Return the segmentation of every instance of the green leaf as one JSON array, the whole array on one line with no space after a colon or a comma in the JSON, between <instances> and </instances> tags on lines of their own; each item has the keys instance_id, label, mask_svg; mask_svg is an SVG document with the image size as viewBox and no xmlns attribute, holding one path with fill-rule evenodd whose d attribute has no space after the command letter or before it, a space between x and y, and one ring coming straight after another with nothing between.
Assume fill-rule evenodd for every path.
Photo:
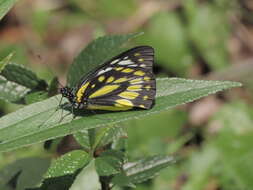
<instances>
[{"instance_id":1,"label":"green leaf","mask_svg":"<svg viewBox=\"0 0 253 190\"><path fill-rule=\"evenodd\" d=\"M14 82L9 81L3 76L1 76L3 71L7 68L5 68L9 63L10 65L10 59L12 58L13 54L9 54L8 56L1 61L0 62L0 99L10 102L15 102L21 99L29 90L30 89L26 87L18 84Z\"/></svg>"},{"instance_id":2,"label":"green leaf","mask_svg":"<svg viewBox=\"0 0 253 190\"><path fill-rule=\"evenodd\" d=\"M80 172L79 170L73 174L61 176L52 178L48 178L44 180L41 186L42 187L35 188L31 188L25 190L54 190L58 189L65 190L69 190L69 189L72 185L77 176Z\"/></svg>"},{"instance_id":3,"label":"green leaf","mask_svg":"<svg viewBox=\"0 0 253 190\"><path fill-rule=\"evenodd\" d=\"M9 81L14 82L18 84L28 88L33 89L37 88L38 89L45 90L45 89L47 86L46 82L38 78L35 73L21 65L13 63L9 64L7 64L2 71L1 74L4 77Z\"/></svg>"},{"instance_id":4,"label":"green leaf","mask_svg":"<svg viewBox=\"0 0 253 190\"><path fill-rule=\"evenodd\" d=\"M7 13L17 1L18 0L1 0L0 5L0 21Z\"/></svg>"},{"instance_id":5,"label":"green leaf","mask_svg":"<svg viewBox=\"0 0 253 190\"><path fill-rule=\"evenodd\" d=\"M3 69L4 69L6 65L10 63L11 58L13 57L13 53L10 54L1 61L0 62L0 73L1 73Z\"/></svg>"},{"instance_id":6,"label":"green leaf","mask_svg":"<svg viewBox=\"0 0 253 190\"><path fill-rule=\"evenodd\" d=\"M7 102L16 102L18 101L26 95L30 90L30 89L21 85L17 84L13 82L11 82L5 79L4 77L0 76L0 99L1 99Z\"/></svg>"},{"instance_id":7,"label":"green leaf","mask_svg":"<svg viewBox=\"0 0 253 190\"><path fill-rule=\"evenodd\" d=\"M116 56L119 52L119 48L126 42L132 38L136 37L139 34L128 34L126 35L117 35L107 36L101 37L91 42L86 48L81 51L79 55L75 58L74 62L71 66L68 73L67 80L68 86L73 87L75 87L83 76L86 76L90 71L94 70L97 66L102 64L104 63L114 56Z\"/></svg>"},{"instance_id":8,"label":"green leaf","mask_svg":"<svg viewBox=\"0 0 253 190\"><path fill-rule=\"evenodd\" d=\"M170 165L170 164L175 163L175 159L173 157L169 156L162 156L158 155L160 156L154 156L143 159L133 163L129 163L125 164L124 168L125 176L127 177L127 181L126 179L122 180L122 178L120 180L118 176L114 176L113 182L118 185L123 186L121 185L125 186L125 184L120 184L120 181L135 184L140 183L156 176L161 169L165 168ZM121 177L125 178L123 177L121 173L120 175Z\"/></svg>"},{"instance_id":9,"label":"green leaf","mask_svg":"<svg viewBox=\"0 0 253 190\"><path fill-rule=\"evenodd\" d=\"M109 150L109 151L104 152L95 159L95 162L96 170L99 176L108 176L119 173L122 170L124 158L124 154L122 152L113 150Z\"/></svg>"},{"instance_id":10,"label":"green leaf","mask_svg":"<svg viewBox=\"0 0 253 190\"><path fill-rule=\"evenodd\" d=\"M35 91L40 90L45 90L47 86L46 82L45 81L38 78L35 73L21 65L16 64L12 63L7 63L9 64L3 64L5 65L2 70L0 74L0 99L2 99L9 102L13 102L17 103L20 100L29 92L33 90Z\"/></svg>"},{"instance_id":11,"label":"green leaf","mask_svg":"<svg viewBox=\"0 0 253 190\"><path fill-rule=\"evenodd\" d=\"M82 171L77 177L74 183L71 187L70 190L77 190L81 189L90 190L99 190L101 187L98 174L96 173L94 160L92 160Z\"/></svg>"},{"instance_id":12,"label":"green leaf","mask_svg":"<svg viewBox=\"0 0 253 190\"><path fill-rule=\"evenodd\" d=\"M89 134L88 130L83 130L81 131L73 134L73 135L77 142L88 152L90 151L91 147L90 143Z\"/></svg>"},{"instance_id":13,"label":"green leaf","mask_svg":"<svg viewBox=\"0 0 253 190\"><path fill-rule=\"evenodd\" d=\"M59 105L60 95L48 99L44 101L32 104L5 116L0 119L1 126L0 127L0 152L17 148L55 138L75 133L82 130L101 127L133 119L137 119L150 114L154 114L181 104L187 103L208 95L230 88L239 86L242 84L236 82L222 81L213 81L191 80L176 78L165 79L157 79L157 92L155 106L149 110L131 110L123 112L106 112L102 111L95 114L88 112L79 112L75 120L71 114L71 109L59 109ZM65 98L62 103L68 102Z\"/></svg>"},{"instance_id":14,"label":"green leaf","mask_svg":"<svg viewBox=\"0 0 253 190\"><path fill-rule=\"evenodd\" d=\"M41 182L43 176L48 168L50 163L50 159L30 157L32 158L27 158L18 160L15 162L7 166L0 171L0 189L4 189L8 187L8 183L14 176L18 174L17 179L16 186L16 190L22 190L26 188L35 186L36 185Z\"/></svg>"},{"instance_id":15,"label":"green leaf","mask_svg":"<svg viewBox=\"0 0 253 190\"><path fill-rule=\"evenodd\" d=\"M81 169L86 165L89 163L90 159L89 155L85 152L80 150L74 150L62 156L58 159L53 162L50 167L45 176L45 178L50 178L57 177L61 176L74 174L77 170Z\"/></svg>"},{"instance_id":16,"label":"green leaf","mask_svg":"<svg viewBox=\"0 0 253 190\"><path fill-rule=\"evenodd\" d=\"M64 155L58 159L53 162L48 170L40 187L33 190L50 190L61 189L65 190L69 189L72 185L76 177L86 165L88 165L90 158L88 154L83 151L79 150L75 150Z\"/></svg>"},{"instance_id":17,"label":"green leaf","mask_svg":"<svg viewBox=\"0 0 253 190\"><path fill-rule=\"evenodd\" d=\"M106 127L106 130L102 137L100 142L98 143L98 147L103 146L104 146L111 143L116 141L123 136L126 136L126 134L124 130L118 126L112 125L108 127Z\"/></svg>"}]
</instances>

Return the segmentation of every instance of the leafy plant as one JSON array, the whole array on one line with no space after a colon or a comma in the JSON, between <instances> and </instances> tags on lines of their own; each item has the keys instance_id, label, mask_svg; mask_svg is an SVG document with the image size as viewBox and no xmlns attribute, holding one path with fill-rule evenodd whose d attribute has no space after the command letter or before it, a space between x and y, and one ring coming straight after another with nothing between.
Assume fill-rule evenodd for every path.
<instances>
[{"instance_id":1,"label":"leafy plant","mask_svg":"<svg viewBox=\"0 0 253 190\"><path fill-rule=\"evenodd\" d=\"M88 111L78 111L74 120L70 109L59 108L59 102L62 95L56 95L47 99L54 85L47 84L44 80L40 79L31 71L16 64L10 63L9 60L4 62L0 65L1 71L0 75L3 79L0 85L1 92L12 93L14 98L8 98L5 93L0 93L0 98L12 102L25 98L33 94L34 98L32 103L12 113L5 116L0 119L0 152L10 151L18 148L72 134L73 136L80 145L81 149L72 151L55 160L51 165L44 176L41 180L41 184L33 187L29 186L29 189L43 190L48 189L75 189L75 184L84 180L86 184L85 189L98 189L99 187L105 190L111 189L114 187L134 187L136 183L141 183L155 176L162 169L176 163L176 157L167 155L155 155L142 158L136 161L129 161L126 152L127 148L126 144L127 134L120 125L124 122L137 119L141 119L147 115L153 115L178 105L187 103L208 95L230 88L240 86L241 83L225 81L214 81L192 80L177 78L157 78L157 89L156 102L153 108L149 110L134 110L123 112L98 112L94 114ZM118 53L120 48L123 44L136 36L136 34L130 34L128 35L119 35L102 37L92 42L77 56L70 68L67 77L67 82L69 86L74 86L80 78L106 60ZM15 91L20 86L26 87L26 91L22 93ZM38 92L46 93L45 100L41 101ZM21 179L16 170L16 181ZM11 180L6 180L3 185L8 185ZM63 99L62 104L68 103L66 99Z\"/></svg>"}]
</instances>

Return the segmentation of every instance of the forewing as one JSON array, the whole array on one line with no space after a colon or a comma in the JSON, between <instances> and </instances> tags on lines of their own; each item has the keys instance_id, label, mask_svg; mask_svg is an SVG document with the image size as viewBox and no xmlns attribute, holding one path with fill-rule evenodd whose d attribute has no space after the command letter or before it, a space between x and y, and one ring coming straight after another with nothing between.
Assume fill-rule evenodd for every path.
<instances>
[{"instance_id":1,"label":"forewing","mask_svg":"<svg viewBox=\"0 0 253 190\"><path fill-rule=\"evenodd\" d=\"M125 110L130 109L134 107L139 107L143 108L148 109L152 106L154 101L156 88L155 79L152 69L153 62L154 52L152 48L147 46L140 46L129 50L112 59L108 62L99 68L90 75L85 80L79 88L76 94L77 100L78 102L87 101L88 103L88 109L117 110Z\"/></svg>"}]
</instances>

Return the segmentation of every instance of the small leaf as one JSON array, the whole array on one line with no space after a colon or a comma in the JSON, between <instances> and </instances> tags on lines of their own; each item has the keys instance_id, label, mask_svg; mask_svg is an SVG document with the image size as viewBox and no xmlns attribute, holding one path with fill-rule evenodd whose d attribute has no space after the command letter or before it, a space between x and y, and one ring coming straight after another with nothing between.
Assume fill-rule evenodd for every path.
<instances>
[{"instance_id":1,"label":"small leaf","mask_svg":"<svg viewBox=\"0 0 253 190\"><path fill-rule=\"evenodd\" d=\"M98 143L98 147L101 147L109 144L116 141L123 136L125 137L127 136L123 129L121 127L113 125L112 125L108 127L106 127L106 130L102 137L100 142Z\"/></svg>"},{"instance_id":2,"label":"small leaf","mask_svg":"<svg viewBox=\"0 0 253 190\"><path fill-rule=\"evenodd\" d=\"M114 183L120 186L125 186L125 184L123 183L131 184L135 184L140 183L156 176L160 170L168 166L173 163L175 163L175 159L173 157L169 156L153 156L137 161L139 162L125 164L124 168L124 172L126 177L125 180L122 174L119 175L122 177L116 176L113 180Z\"/></svg>"},{"instance_id":3,"label":"small leaf","mask_svg":"<svg viewBox=\"0 0 253 190\"><path fill-rule=\"evenodd\" d=\"M3 77L0 74L0 99L1 99L7 102L14 102L14 103L18 101L24 97L30 90L29 88L22 86L13 82L11 82L7 80Z\"/></svg>"},{"instance_id":4,"label":"small leaf","mask_svg":"<svg viewBox=\"0 0 253 190\"><path fill-rule=\"evenodd\" d=\"M85 76L99 65L100 65L107 61L118 53L119 53L119 48L126 42L132 38L137 36L137 34L128 34L126 35L117 35L107 36L101 37L93 41L83 50L80 53L76 58L70 68L67 76L68 86L73 87L75 87L83 76Z\"/></svg>"},{"instance_id":5,"label":"small leaf","mask_svg":"<svg viewBox=\"0 0 253 190\"><path fill-rule=\"evenodd\" d=\"M17 1L18 0L1 0L0 5L0 20L4 17L11 8Z\"/></svg>"},{"instance_id":6,"label":"small leaf","mask_svg":"<svg viewBox=\"0 0 253 190\"><path fill-rule=\"evenodd\" d=\"M29 187L33 187L39 183L41 182L42 178L50 164L50 160L49 159L39 158L35 158L31 157L33 158L27 158L18 160L15 162L7 166L0 171L0 189L2 189L6 188L8 183L16 174L20 172L17 179L16 184L16 189L18 190L22 190ZM37 175L32 175L35 174Z\"/></svg>"},{"instance_id":7,"label":"small leaf","mask_svg":"<svg viewBox=\"0 0 253 190\"><path fill-rule=\"evenodd\" d=\"M45 90L47 86L46 82L38 78L35 73L34 73L30 70L26 68L22 65L11 63L12 64L7 64L2 71L1 74L4 77L9 81L14 82L18 84L26 87L32 89L38 89Z\"/></svg>"},{"instance_id":8,"label":"small leaf","mask_svg":"<svg viewBox=\"0 0 253 190\"><path fill-rule=\"evenodd\" d=\"M11 58L13 57L13 53L10 54L5 58L1 61L0 62L0 73L1 73L3 69L4 69L6 65L10 63Z\"/></svg>"},{"instance_id":9,"label":"small leaf","mask_svg":"<svg viewBox=\"0 0 253 190\"><path fill-rule=\"evenodd\" d=\"M82 171L77 177L73 185L71 186L70 190L78 190L82 189L89 190L99 190L101 187L98 174L96 173L94 160L92 160Z\"/></svg>"},{"instance_id":10,"label":"small leaf","mask_svg":"<svg viewBox=\"0 0 253 190\"><path fill-rule=\"evenodd\" d=\"M80 172L79 170L75 172L75 173L67 175L51 178L49 178L45 179L40 187L36 188L30 188L25 190L59 190L57 189L64 190L69 190L69 189L72 185L75 179Z\"/></svg>"},{"instance_id":11,"label":"small leaf","mask_svg":"<svg viewBox=\"0 0 253 190\"><path fill-rule=\"evenodd\" d=\"M48 96L50 97L57 94L58 92L58 88L59 82L57 77L54 77L50 83L48 89Z\"/></svg>"},{"instance_id":12,"label":"small leaf","mask_svg":"<svg viewBox=\"0 0 253 190\"><path fill-rule=\"evenodd\" d=\"M97 173L101 176L108 176L119 173L122 169L123 165L124 157L123 153L119 151L115 151L111 150L109 151L103 152L100 156L95 159L95 164Z\"/></svg>"},{"instance_id":13,"label":"small leaf","mask_svg":"<svg viewBox=\"0 0 253 190\"><path fill-rule=\"evenodd\" d=\"M82 130L96 128L110 125L129 120L140 118L149 114L154 114L181 104L187 103L208 95L230 88L240 86L240 83L224 81L212 81L190 80L175 78L168 79L157 79L157 92L155 106L149 110L131 110L123 112L99 112L95 115L89 112L80 113L73 121L73 115L70 115L71 110L65 109L59 109L60 94L44 101L32 104L5 116L0 119L1 126L0 127L0 152L17 148L55 138L75 133ZM62 103L66 103L67 99L64 99Z\"/></svg>"},{"instance_id":14,"label":"small leaf","mask_svg":"<svg viewBox=\"0 0 253 190\"><path fill-rule=\"evenodd\" d=\"M88 152L90 151L91 147L90 143L89 134L88 130L83 130L79 132L73 134L74 136L74 137L79 144Z\"/></svg>"},{"instance_id":15,"label":"small leaf","mask_svg":"<svg viewBox=\"0 0 253 190\"><path fill-rule=\"evenodd\" d=\"M34 73L28 69L21 65L10 63L7 64L6 63L0 74L0 99L2 99L9 102L20 103L19 101L29 92L33 90L36 91L41 90L45 91L47 86L46 82L45 81L38 78L35 73Z\"/></svg>"},{"instance_id":16,"label":"small leaf","mask_svg":"<svg viewBox=\"0 0 253 190\"><path fill-rule=\"evenodd\" d=\"M136 188L136 186L131 182L130 178L123 173L119 174L114 177L113 177L112 182L115 186L116 185L123 187L129 187Z\"/></svg>"},{"instance_id":17,"label":"small leaf","mask_svg":"<svg viewBox=\"0 0 253 190\"><path fill-rule=\"evenodd\" d=\"M50 178L57 177L61 176L74 174L78 169L82 169L83 167L89 163L90 159L89 155L85 152L80 150L74 150L76 151L72 151L62 156L58 159L54 161L47 172L47 173L45 176L45 178Z\"/></svg>"},{"instance_id":18,"label":"small leaf","mask_svg":"<svg viewBox=\"0 0 253 190\"><path fill-rule=\"evenodd\" d=\"M79 150L75 150L64 155L58 159L53 162L48 170L40 187L35 189L30 189L33 190L52 190L61 189L66 190L70 188L74 181L77 175L81 172L82 168L86 166L89 163L90 159L89 155L83 151Z\"/></svg>"}]
</instances>

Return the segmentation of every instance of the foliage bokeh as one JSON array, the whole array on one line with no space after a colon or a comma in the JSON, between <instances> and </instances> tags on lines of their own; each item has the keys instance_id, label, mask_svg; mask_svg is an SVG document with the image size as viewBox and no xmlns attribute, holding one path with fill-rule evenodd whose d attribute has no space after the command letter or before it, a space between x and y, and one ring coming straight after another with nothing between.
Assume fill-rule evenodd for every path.
<instances>
[{"instance_id":1,"label":"foliage bokeh","mask_svg":"<svg viewBox=\"0 0 253 190\"><path fill-rule=\"evenodd\" d=\"M154 71L157 76L175 77L183 77L197 79L226 80L240 81L244 84L244 88L239 88L207 97L189 104L175 108L153 116L120 124L127 130L128 155L130 161L145 156L159 154L170 154L179 155L182 159L178 163L163 170L160 176L137 186L138 190L154 190L180 189L184 190L221 189L227 190L234 189L243 190L252 188L253 184L252 150L251 146L253 137L252 118L253 109L252 104L253 85L252 81L253 63L253 19L252 15L253 5L250 0L189 0L185 1L139 0L93 0L52 1L48 0L25 0L17 2L11 10L0 22L0 60L5 58L11 53L15 53L11 61L27 66L37 73L38 77L51 81L54 75L58 76L61 84L66 84L66 73L69 66L84 46L97 37L109 34L144 32L144 34L133 41L129 42L128 46L141 45L150 45L154 47L156 52L156 58ZM46 157L58 156L80 147L70 135L51 144L49 151L44 150L43 144L35 145L15 151L6 153L0 153L0 166L3 167L21 158L42 155ZM13 104L0 100L0 114L4 115L23 106L22 104ZM85 184L80 180L73 189L83 188ZM34 101L31 96L26 102Z\"/></svg>"}]
</instances>

